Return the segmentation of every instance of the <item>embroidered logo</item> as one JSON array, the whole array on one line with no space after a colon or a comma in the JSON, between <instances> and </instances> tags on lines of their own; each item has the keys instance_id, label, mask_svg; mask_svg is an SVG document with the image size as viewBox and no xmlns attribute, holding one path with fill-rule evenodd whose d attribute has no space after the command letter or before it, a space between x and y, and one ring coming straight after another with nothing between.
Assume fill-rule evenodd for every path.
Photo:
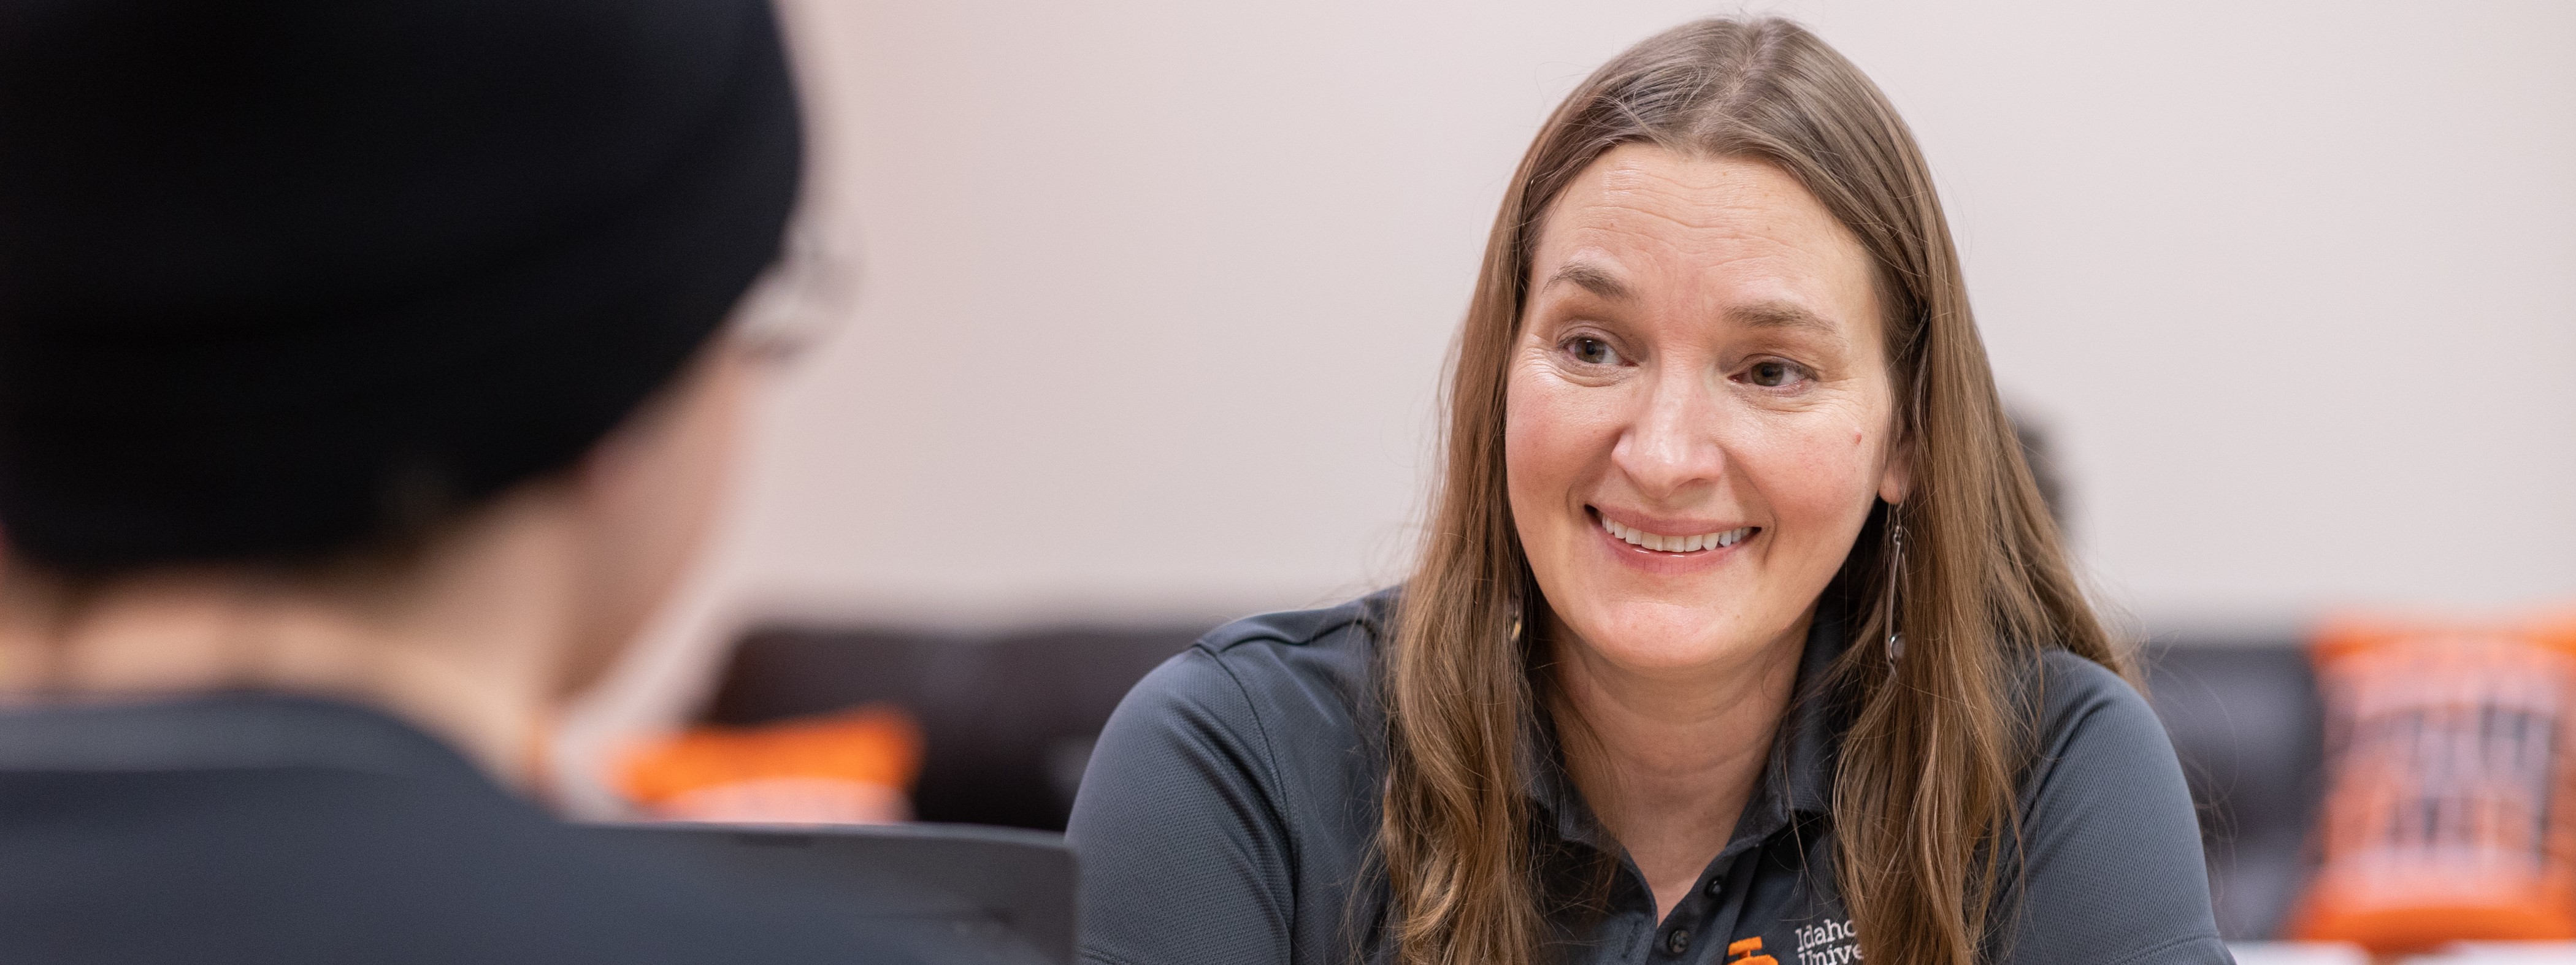
<instances>
[{"instance_id":1,"label":"embroidered logo","mask_svg":"<svg viewBox=\"0 0 2576 965\"><path fill-rule=\"evenodd\" d=\"M1745 956L1738 958L1731 958L1725 965L1777 965L1777 960L1773 956L1753 954L1761 950L1764 941L1758 936L1735 941L1729 944L1726 951L1729 956Z\"/></svg>"},{"instance_id":2,"label":"embroidered logo","mask_svg":"<svg viewBox=\"0 0 2576 965\"><path fill-rule=\"evenodd\" d=\"M1845 965L1863 960L1855 929L1850 919L1836 920L1827 917L1820 924L1797 927L1795 934L1796 965Z\"/></svg>"}]
</instances>

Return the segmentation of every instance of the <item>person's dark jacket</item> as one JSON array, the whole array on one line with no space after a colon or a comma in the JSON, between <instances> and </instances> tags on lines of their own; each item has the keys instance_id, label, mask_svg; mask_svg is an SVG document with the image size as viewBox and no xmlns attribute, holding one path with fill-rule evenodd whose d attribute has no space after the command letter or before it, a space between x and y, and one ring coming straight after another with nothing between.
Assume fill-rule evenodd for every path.
<instances>
[{"instance_id":1,"label":"person's dark jacket","mask_svg":"<svg viewBox=\"0 0 2576 965\"><path fill-rule=\"evenodd\" d=\"M0 958L13 963L149 965L157 963L578 965L904 963L926 960L875 924L819 906L752 905L677 868L613 848L510 795L447 746L391 718L353 706L303 698L241 694L154 702L0 710Z\"/></svg>"}]
</instances>

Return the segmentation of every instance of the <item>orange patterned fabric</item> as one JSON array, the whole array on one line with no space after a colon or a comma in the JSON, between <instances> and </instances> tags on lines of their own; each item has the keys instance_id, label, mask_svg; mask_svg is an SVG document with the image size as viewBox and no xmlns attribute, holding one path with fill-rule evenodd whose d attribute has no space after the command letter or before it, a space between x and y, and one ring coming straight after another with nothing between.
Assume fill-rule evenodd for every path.
<instances>
[{"instance_id":1,"label":"orange patterned fabric","mask_svg":"<svg viewBox=\"0 0 2576 965\"><path fill-rule=\"evenodd\" d=\"M2576 940L2576 737L2576 619L2476 628L2343 622L2321 632L2313 649L2327 715L2327 793L2319 835L2319 865L2294 921L2293 933L2305 939L2353 941L2380 952L2414 951L2460 940Z\"/></svg>"},{"instance_id":2,"label":"orange patterned fabric","mask_svg":"<svg viewBox=\"0 0 2576 965\"><path fill-rule=\"evenodd\" d=\"M628 756L620 773L620 790L648 810L728 788L769 788L843 783L890 789L898 796L909 793L921 766L922 740L919 725L901 708L885 704L870 704L844 711L747 728L702 727L640 748Z\"/></svg>"}]
</instances>

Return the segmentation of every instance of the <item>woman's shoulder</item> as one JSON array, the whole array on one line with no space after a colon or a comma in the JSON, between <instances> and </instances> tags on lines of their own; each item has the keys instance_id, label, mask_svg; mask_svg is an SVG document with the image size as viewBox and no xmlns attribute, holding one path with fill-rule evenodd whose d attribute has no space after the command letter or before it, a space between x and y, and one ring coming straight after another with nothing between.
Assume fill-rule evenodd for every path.
<instances>
[{"instance_id":1,"label":"woman's shoulder","mask_svg":"<svg viewBox=\"0 0 2576 965\"><path fill-rule=\"evenodd\" d=\"M2025 810L2068 795L2088 796L2102 788L2153 788L2180 794L2182 773L2166 730L2143 694L2120 674L2087 657L2062 649L2051 649L2040 654L2023 700L2037 704L2030 770L2023 786Z\"/></svg>"},{"instance_id":2,"label":"woman's shoulder","mask_svg":"<svg viewBox=\"0 0 2576 965\"><path fill-rule=\"evenodd\" d=\"M1216 628L1151 672L1131 691L1126 703L1153 706L1181 705L1243 716L1247 725L1285 725L1292 719L1315 717L1320 710L1328 721L1355 726L1372 701L1380 634L1391 622L1396 591L1389 589L1327 608L1277 612L1242 618Z\"/></svg>"},{"instance_id":3,"label":"woman's shoulder","mask_svg":"<svg viewBox=\"0 0 2576 965\"><path fill-rule=\"evenodd\" d=\"M1392 623L1400 588L1388 588L1329 607L1268 613L1234 620L1207 633L1196 646L1220 655L1239 650L1263 650L1286 649L1323 656L1356 659L1363 670L1374 657L1379 634Z\"/></svg>"},{"instance_id":4,"label":"woman's shoulder","mask_svg":"<svg viewBox=\"0 0 2576 965\"><path fill-rule=\"evenodd\" d=\"M1125 762L1139 774L1177 771L1232 775L1288 816L1311 802L1298 799L1321 793L1328 800L1374 785L1382 775L1382 727L1374 681L1380 632L1391 622L1395 591L1387 590L1331 607L1266 614L1233 621L1211 632L1149 673L1123 699L1096 746L1094 764Z\"/></svg>"},{"instance_id":5,"label":"woman's shoulder","mask_svg":"<svg viewBox=\"0 0 2576 965\"><path fill-rule=\"evenodd\" d=\"M2053 649L2038 659L2039 710L2034 755L2022 788L2018 925L2009 962L2069 961L2094 957L2103 950L2124 949L2132 961L2224 961L2224 955L2211 914L2197 819L2180 765L2164 728L2143 695L2119 674L2076 653Z\"/></svg>"},{"instance_id":6,"label":"woman's shoulder","mask_svg":"<svg viewBox=\"0 0 2576 965\"><path fill-rule=\"evenodd\" d=\"M1084 954L1091 961L1244 960L1243 949L1264 949L1265 960L1286 962L1289 949L1332 949L1345 904L1333 897L1359 877L1376 824L1382 734L1369 710L1378 628L1385 625L1392 594L1384 593L1334 607L1250 617L1221 626L1153 671L1130 691L1096 742L1067 830L1084 878Z\"/></svg>"},{"instance_id":7,"label":"woman's shoulder","mask_svg":"<svg viewBox=\"0 0 2576 965\"><path fill-rule=\"evenodd\" d=\"M2070 650L2052 648L2039 655L2036 671L2038 719L2039 748L2045 761L2049 751L2108 740L2125 744L2146 743L2162 749L2165 756L2171 757L2170 745L2155 712L2138 689L2112 669Z\"/></svg>"}]
</instances>

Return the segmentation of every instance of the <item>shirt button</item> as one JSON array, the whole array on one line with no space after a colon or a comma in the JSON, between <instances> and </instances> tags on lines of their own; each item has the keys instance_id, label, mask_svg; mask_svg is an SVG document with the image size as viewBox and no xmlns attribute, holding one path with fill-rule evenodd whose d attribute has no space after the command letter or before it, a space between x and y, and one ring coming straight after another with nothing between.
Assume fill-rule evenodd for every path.
<instances>
[{"instance_id":1,"label":"shirt button","mask_svg":"<svg viewBox=\"0 0 2576 965\"><path fill-rule=\"evenodd\" d=\"M1676 928L1667 934L1664 944L1665 951L1669 954L1677 956L1684 954L1689 946L1691 935L1688 929L1682 928Z\"/></svg>"},{"instance_id":2,"label":"shirt button","mask_svg":"<svg viewBox=\"0 0 2576 965\"><path fill-rule=\"evenodd\" d=\"M1713 899L1719 897L1722 891L1722 880L1713 878L1707 882L1705 889L1705 893L1708 897Z\"/></svg>"}]
</instances>

